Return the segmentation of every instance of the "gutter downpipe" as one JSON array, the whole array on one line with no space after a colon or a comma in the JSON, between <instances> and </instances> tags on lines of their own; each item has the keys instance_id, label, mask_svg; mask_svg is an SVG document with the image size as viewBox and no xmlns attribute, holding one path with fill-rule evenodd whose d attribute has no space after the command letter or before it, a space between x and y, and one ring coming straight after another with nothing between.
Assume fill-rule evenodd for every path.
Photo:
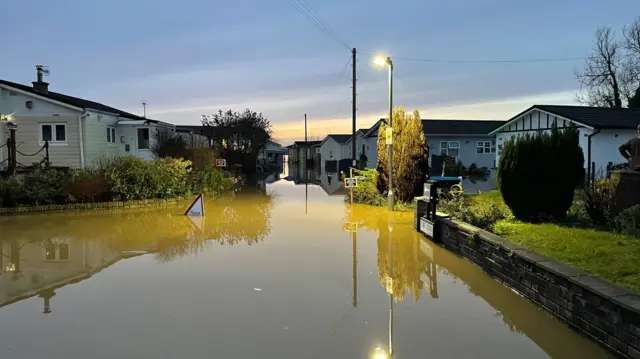
<instances>
[{"instance_id":1,"label":"gutter downpipe","mask_svg":"<svg viewBox=\"0 0 640 359\"><path fill-rule=\"evenodd\" d=\"M591 162L592 157L591 152L592 154L591 148L592 150L592 137L600 133L602 129L598 128L592 133L588 135L588 161L587 166L588 164L587 172L588 180L590 183L592 176L591 170L592 168Z\"/></svg>"},{"instance_id":2,"label":"gutter downpipe","mask_svg":"<svg viewBox=\"0 0 640 359\"><path fill-rule=\"evenodd\" d=\"M80 156L81 168L84 169L85 167L84 144L82 143L84 142L83 137L83 119L90 116L90 114L86 109L79 117L78 123L79 125L79 138Z\"/></svg>"}]
</instances>

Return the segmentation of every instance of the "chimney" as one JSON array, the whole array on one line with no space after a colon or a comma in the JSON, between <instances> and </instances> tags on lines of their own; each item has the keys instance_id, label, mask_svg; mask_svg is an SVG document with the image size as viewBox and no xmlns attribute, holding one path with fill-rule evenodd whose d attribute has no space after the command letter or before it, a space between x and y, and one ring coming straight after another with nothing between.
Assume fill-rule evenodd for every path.
<instances>
[{"instance_id":1,"label":"chimney","mask_svg":"<svg viewBox=\"0 0 640 359\"><path fill-rule=\"evenodd\" d=\"M49 83L43 81L43 75L45 71L43 67L43 66L38 65L37 67L36 65L37 73L37 81L33 82L32 83L35 90L40 92L47 93L48 91L48 87Z\"/></svg>"}]
</instances>

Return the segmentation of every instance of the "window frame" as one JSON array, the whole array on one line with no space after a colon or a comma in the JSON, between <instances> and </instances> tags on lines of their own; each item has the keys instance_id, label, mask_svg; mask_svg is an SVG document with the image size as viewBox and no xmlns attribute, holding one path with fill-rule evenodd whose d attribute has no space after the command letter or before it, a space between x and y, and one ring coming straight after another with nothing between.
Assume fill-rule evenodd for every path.
<instances>
[{"instance_id":1,"label":"window frame","mask_svg":"<svg viewBox=\"0 0 640 359\"><path fill-rule=\"evenodd\" d=\"M453 157L457 160L460 155L460 141L440 141L440 155L444 155L449 157ZM456 156L452 156L449 154L451 150L453 150L457 151L457 155Z\"/></svg>"},{"instance_id":2,"label":"window frame","mask_svg":"<svg viewBox=\"0 0 640 359\"><path fill-rule=\"evenodd\" d=\"M483 140L481 141L477 141L476 154L491 154L496 152L495 140Z\"/></svg>"},{"instance_id":3,"label":"window frame","mask_svg":"<svg viewBox=\"0 0 640 359\"><path fill-rule=\"evenodd\" d=\"M42 246L42 260L45 262L67 262L71 261L71 248L70 241L66 240L60 240L54 239L54 240ZM60 246L63 244L67 246L67 259L60 259ZM52 245L54 248L54 258L50 259L47 258L47 245Z\"/></svg>"},{"instance_id":4,"label":"window frame","mask_svg":"<svg viewBox=\"0 0 640 359\"><path fill-rule=\"evenodd\" d=\"M108 126L106 127L107 131L107 144L112 146L117 144L116 137L116 127L112 126Z\"/></svg>"},{"instance_id":5,"label":"window frame","mask_svg":"<svg viewBox=\"0 0 640 359\"><path fill-rule=\"evenodd\" d=\"M50 145L57 145L59 146L68 145L68 138L67 123L55 122L44 122L39 124L39 142L42 146L45 142L43 134L43 128L48 125L51 129L51 140L47 140ZM57 140L57 126L63 126L65 135L63 141Z\"/></svg>"},{"instance_id":6,"label":"window frame","mask_svg":"<svg viewBox=\"0 0 640 359\"><path fill-rule=\"evenodd\" d=\"M151 146L150 139L151 141L151 129L148 127L137 127L136 130L136 138L137 150L142 151L149 151ZM146 148L141 148L140 145L140 130L147 130L148 137L146 141L147 141L147 145Z\"/></svg>"}]
</instances>

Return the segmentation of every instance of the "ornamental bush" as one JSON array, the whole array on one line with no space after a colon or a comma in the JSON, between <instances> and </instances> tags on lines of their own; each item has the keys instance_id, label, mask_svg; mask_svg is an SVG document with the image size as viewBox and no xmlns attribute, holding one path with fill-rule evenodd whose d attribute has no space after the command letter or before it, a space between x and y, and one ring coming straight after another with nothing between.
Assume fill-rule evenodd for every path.
<instances>
[{"instance_id":1,"label":"ornamental bush","mask_svg":"<svg viewBox=\"0 0 640 359\"><path fill-rule=\"evenodd\" d=\"M584 179L584 156L579 144L579 132L576 126L561 130L555 127L549 132L542 132L532 135L528 134L508 141L505 145L499 161L498 172L498 186L506 204L511 210L516 218L520 220L535 222L563 218L573 203L574 190Z\"/></svg>"}]
</instances>

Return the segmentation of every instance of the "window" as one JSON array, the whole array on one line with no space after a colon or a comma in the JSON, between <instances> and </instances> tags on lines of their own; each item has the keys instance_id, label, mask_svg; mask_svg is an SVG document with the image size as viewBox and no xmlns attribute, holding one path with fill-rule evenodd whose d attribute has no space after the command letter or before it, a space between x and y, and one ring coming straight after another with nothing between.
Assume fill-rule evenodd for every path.
<instances>
[{"instance_id":1,"label":"window","mask_svg":"<svg viewBox=\"0 0 640 359\"><path fill-rule=\"evenodd\" d=\"M107 143L111 144L115 144L116 142L116 129L112 127L107 127Z\"/></svg>"},{"instance_id":2,"label":"window","mask_svg":"<svg viewBox=\"0 0 640 359\"><path fill-rule=\"evenodd\" d=\"M451 141L449 142L444 141L440 142L440 154L452 157L458 157L459 155L460 143L457 141Z\"/></svg>"},{"instance_id":3,"label":"window","mask_svg":"<svg viewBox=\"0 0 640 359\"><path fill-rule=\"evenodd\" d=\"M138 128L137 130L138 142L138 149L146 150L149 149L149 128Z\"/></svg>"},{"instance_id":4,"label":"window","mask_svg":"<svg viewBox=\"0 0 640 359\"><path fill-rule=\"evenodd\" d=\"M480 154L486 154L495 153L495 140L491 141L478 141L477 144L477 153Z\"/></svg>"},{"instance_id":5,"label":"window","mask_svg":"<svg viewBox=\"0 0 640 359\"><path fill-rule=\"evenodd\" d=\"M46 242L43 248L44 252L44 261L66 261L70 260L70 246L67 240L63 239L54 239Z\"/></svg>"},{"instance_id":6,"label":"window","mask_svg":"<svg viewBox=\"0 0 640 359\"><path fill-rule=\"evenodd\" d=\"M66 124L40 124L41 132L40 136L41 138L41 142L47 141L51 143L64 143L67 141L66 134Z\"/></svg>"}]
</instances>

